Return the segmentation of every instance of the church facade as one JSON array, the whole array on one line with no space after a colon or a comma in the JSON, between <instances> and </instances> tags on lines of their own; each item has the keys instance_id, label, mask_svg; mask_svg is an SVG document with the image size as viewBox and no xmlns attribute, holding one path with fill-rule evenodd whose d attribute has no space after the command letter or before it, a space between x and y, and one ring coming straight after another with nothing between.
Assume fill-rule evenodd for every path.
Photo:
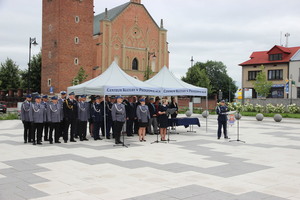
<instances>
[{"instance_id":1,"label":"church facade","mask_svg":"<svg viewBox=\"0 0 300 200\"><path fill-rule=\"evenodd\" d=\"M93 10L94 6L93 0L43 0L42 51L42 93L47 94L51 92L56 93L72 85L74 77L78 74L80 67L84 69L88 80L93 78L104 72L110 65L114 61L128 74L140 80L144 80L155 74L164 66L169 66L169 56L167 38L167 31L163 26L163 20L158 26L140 0L132 0L116 7L111 9L107 9L102 13L94 16Z\"/></svg>"}]
</instances>

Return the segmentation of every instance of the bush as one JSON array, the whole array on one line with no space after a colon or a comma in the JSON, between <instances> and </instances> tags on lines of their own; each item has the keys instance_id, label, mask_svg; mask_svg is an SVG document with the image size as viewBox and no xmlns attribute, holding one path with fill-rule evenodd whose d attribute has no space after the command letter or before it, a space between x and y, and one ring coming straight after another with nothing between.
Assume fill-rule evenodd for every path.
<instances>
[{"instance_id":1,"label":"bush","mask_svg":"<svg viewBox=\"0 0 300 200\"><path fill-rule=\"evenodd\" d=\"M254 111L260 113L261 113L265 112L265 110L264 106L257 104L256 104L254 108Z\"/></svg>"},{"instance_id":2,"label":"bush","mask_svg":"<svg viewBox=\"0 0 300 200\"><path fill-rule=\"evenodd\" d=\"M275 106L274 106L271 104L267 104L266 107L266 112L269 113L274 113L275 111Z\"/></svg>"},{"instance_id":3,"label":"bush","mask_svg":"<svg viewBox=\"0 0 300 200\"><path fill-rule=\"evenodd\" d=\"M300 108L295 104L290 104L292 105L288 105L287 108L288 112L291 113L298 113L300 110Z\"/></svg>"},{"instance_id":4,"label":"bush","mask_svg":"<svg viewBox=\"0 0 300 200\"><path fill-rule=\"evenodd\" d=\"M277 113L284 113L286 109L284 105L282 104L277 104L275 107L274 112Z\"/></svg>"},{"instance_id":5,"label":"bush","mask_svg":"<svg viewBox=\"0 0 300 200\"><path fill-rule=\"evenodd\" d=\"M18 114L16 113L10 113L6 114L0 115L0 120L10 120L19 119Z\"/></svg>"},{"instance_id":6,"label":"bush","mask_svg":"<svg viewBox=\"0 0 300 200\"><path fill-rule=\"evenodd\" d=\"M255 110L253 104L246 103L243 108L243 111L247 112L251 112Z\"/></svg>"}]
</instances>

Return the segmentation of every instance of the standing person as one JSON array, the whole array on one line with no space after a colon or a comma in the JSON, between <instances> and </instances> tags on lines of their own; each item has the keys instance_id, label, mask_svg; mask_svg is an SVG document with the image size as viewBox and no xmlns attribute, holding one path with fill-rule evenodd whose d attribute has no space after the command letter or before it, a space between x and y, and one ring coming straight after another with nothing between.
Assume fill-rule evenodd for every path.
<instances>
[{"instance_id":1,"label":"standing person","mask_svg":"<svg viewBox=\"0 0 300 200\"><path fill-rule=\"evenodd\" d=\"M136 114L136 109L139 104L138 100L137 102L137 97L135 96L133 96L134 113L135 117L134 115L133 128L133 133L138 135L139 126Z\"/></svg>"},{"instance_id":2,"label":"standing person","mask_svg":"<svg viewBox=\"0 0 300 200\"><path fill-rule=\"evenodd\" d=\"M95 103L92 106L91 113L93 121L93 134L94 140L102 140L102 138L100 136L100 132L101 126L103 123L104 118L103 117L103 106L101 104L102 98L99 96L98 95L95 99Z\"/></svg>"},{"instance_id":3,"label":"standing person","mask_svg":"<svg viewBox=\"0 0 300 200\"><path fill-rule=\"evenodd\" d=\"M167 116L166 112L168 108L168 100L166 99L162 99L162 105L159 106L158 110L159 118L158 116L158 121L160 129L161 141L166 141L166 136L168 124L168 114Z\"/></svg>"},{"instance_id":4,"label":"standing person","mask_svg":"<svg viewBox=\"0 0 300 200\"><path fill-rule=\"evenodd\" d=\"M64 121L65 121L64 134L63 138L65 143L67 143L68 139L69 126L70 127L71 125L70 138L70 142L76 142L76 140L74 138L76 133L76 129L75 129L77 121L78 115L78 106L76 101L74 92L70 92L72 93L69 93L69 98L63 103Z\"/></svg>"},{"instance_id":5,"label":"standing person","mask_svg":"<svg viewBox=\"0 0 300 200\"><path fill-rule=\"evenodd\" d=\"M88 102L89 104L90 110L89 125L89 132L91 137L93 137L93 132L94 128L93 130L94 124L93 119L91 115L91 111L93 108L93 106L95 102L95 96L93 95L90 96L90 101Z\"/></svg>"},{"instance_id":6,"label":"standing person","mask_svg":"<svg viewBox=\"0 0 300 200\"><path fill-rule=\"evenodd\" d=\"M171 119L175 119L177 117L178 113L178 105L176 101L175 97L171 97L171 101L168 107L170 108L174 108L177 110L172 114L171 115ZM173 128L174 124L174 121L172 121L172 129L174 129L174 126Z\"/></svg>"},{"instance_id":7,"label":"standing person","mask_svg":"<svg viewBox=\"0 0 300 200\"><path fill-rule=\"evenodd\" d=\"M60 105L61 109L61 121L59 127L59 133L60 137L63 137L64 133L63 135L64 132L65 124L63 113L63 103L65 102L66 98L66 91L62 91L60 92L61 96L58 100L58 104Z\"/></svg>"},{"instance_id":8,"label":"standing person","mask_svg":"<svg viewBox=\"0 0 300 200\"><path fill-rule=\"evenodd\" d=\"M154 98L150 98L149 101L148 106L147 104L150 113L150 117L148 127L148 133L152 134L155 133L153 134L158 134L157 125L157 110L154 104ZM152 129L152 125L153 127L153 132Z\"/></svg>"},{"instance_id":9,"label":"standing person","mask_svg":"<svg viewBox=\"0 0 300 200\"><path fill-rule=\"evenodd\" d=\"M146 141L145 139L146 131L146 127L148 127L149 120L150 118L150 114L148 106L145 105L145 99L140 99L140 103L142 104L138 105L138 106L136 110L136 114L138 119L139 125L139 138L140 142L145 141Z\"/></svg>"},{"instance_id":10,"label":"standing person","mask_svg":"<svg viewBox=\"0 0 300 200\"><path fill-rule=\"evenodd\" d=\"M46 119L44 123L44 141L49 141L49 128L50 126L47 118L47 114L46 117ZM48 105L48 95L44 95L43 97L42 95L42 100L41 104L44 105L46 111L47 113Z\"/></svg>"},{"instance_id":11,"label":"standing person","mask_svg":"<svg viewBox=\"0 0 300 200\"><path fill-rule=\"evenodd\" d=\"M29 112L30 121L33 123L32 133L31 137L33 141L33 145L39 144L37 145L42 145L42 135L44 123L46 119L46 113L44 105L41 104L41 96L37 95L35 98L35 103L31 104L31 106Z\"/></svg>"},{"instance_id":12,"label":"standing person","mask_svg":"<svg viewBox=\"0 0 300 200\"><path fill-rule=\"evenodd\" d=\"M117 96L117 103L115 103L112 107L112 112L111 110L112 116L112 118L114 122L115 130L115 144L121 144L122 142L120 141L121 133L123 126L126 120L126 113L125 106L126 105L122 104L123 98L122 96Z\"/></svg>"},{"instance_id":13,"label":"standing person","mask_svg":"<svg viewBox=\"0 0 300 200\"><path fill-rule=\"evenodd\" d=\"M112 122L111 111L112 103L110 102L111 100L109 96L105 96L105 117L106 120L105 129L103 125L103 133L104 133L106 129L106 133L105 135L106 139L110 139L110 130L112 126ZM104 121L103 124L104 126Z\"/></svg>"},{"instance_id":14,"label":"standing person","mask_svg":"<svg viewBox=\"0 0 300 200\"><path fill-rule=\"evenodd\" d=\"M216 112L218 115L218 130L217 135L219 140L220 139L222 131L221 131L222 129L222 125L223 127L223 131L225 140L226 139L230 139L227 135L227 115L228 109L226 105L225 104L225 100L221 100L220 103L221 104L216 107Z\"/></svg>"},{"instance_id":15,"label":"standing person","mask_svg":"<svg viewBox=\"0 0 300 200\"><path fill-rule=\"evenodd\" d=\"M110 113L109 111L110 115L111 125L112 133L112 137L115 138L115 129L114 122L112 118L112 111L111 113L113 104L117 103L116 102L116 100L115 96L111 96L110 99L109 109Z\"/></svg>"},{"instance_id":16,"label":"standing person","mask_svg":"<svg viewBox=\"0 0 300 200\"><path fill-rule=\"evenodd\" d=\"M59 141L60 135L60 126L62 114L61 114L63 111L61 106L58 102L58 97L56 96L54 96L50 99L53 101L48 104L47 113L47 118L50 126L49 139L50 144L53 144L53 130L54 132L54 142L57 143L62 143Z\"/></svg>"},{"instance_id":17,"label":"standing person","mask_svg":"<svg viewBox=\"0 0 300 200\"><path fill-rule=\"evenodd\" d=\"M135 106L133 102L133 97L128 97L128 101L126 105L125 104L126 112L126 130L127 136L131 137L132 135L133 137L133 123L135 119L136 116L135 109L136 111Z\"/></svg>"},{"instance_id":18,"label":"standing person","mask_svg":"<svg viewBox=\"0 0 300 200\"><path fill-rule=\"evenodd\" d=\"M32 95L31 94L27 94L26 96L26 100L22 103L21 108L21 119L23 124L24 130L24 135L23 133L24 139L24 143L31 142L32 142L31 137L31 124L29 115L29 111L30 111Z\"/></svg>"},{"instance_id":19,"label":"standing person","mask_svg":"<svg viewBox=\"0 0 300 200\"><path fill-rule=\"evenodd\" d=\"M78 103L78 130L80 141L88 141L87 137L86 139L87 131L87 121L89 120L90 116L90 106L88 102L86 102L86 95L82 95L81 97L80 95L80 100Z\"/></svg>"}]
</instances>

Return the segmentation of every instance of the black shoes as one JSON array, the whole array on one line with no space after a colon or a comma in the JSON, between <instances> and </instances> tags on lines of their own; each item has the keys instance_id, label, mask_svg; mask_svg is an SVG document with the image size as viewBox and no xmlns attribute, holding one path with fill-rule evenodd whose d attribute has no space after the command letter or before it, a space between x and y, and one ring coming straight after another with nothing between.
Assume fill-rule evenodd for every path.
<instances>
[{"instance_id":1,"label":"black shoes","mask_svg":"<svg viewBox=\"0 0 300 200\"><path fill-rule=\"evenodd\" d=\"M71 138L70 142L78 142L76 140L72 139Z\"/></svg>"},{"instance_id":2,"label":"black shoes","mask_svg":"<svg viewBox=\"0 0 300 200\"><path fill-rule=\"evenodd\" d=\"M225 139L230 139L230 138L226 136Z\"/></svg>"},{"instance_id":3,"label":"black shoes","mask_svg":"<svg viewBox=\"0 0 300 200\"><path fill-rule=\"evenodd\" d=\"M83 138L84 141L88 141L88 139L87 138Z\"/></svg>"},{"instance_id":4,"label":"black shoes","mask_svg":"<svg viewBox=\"0 0 300 200\"><path fill-rule=\"evenodd\" d=\"M59 141L55 141L55 143L62 143Z\"/></svg>"}]
</instances>

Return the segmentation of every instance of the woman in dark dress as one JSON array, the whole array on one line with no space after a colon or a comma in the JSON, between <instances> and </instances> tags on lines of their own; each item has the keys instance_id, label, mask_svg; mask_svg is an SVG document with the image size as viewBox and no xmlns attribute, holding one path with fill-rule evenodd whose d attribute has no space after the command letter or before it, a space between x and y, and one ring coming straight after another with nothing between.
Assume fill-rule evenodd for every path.
<instances>
[{"instance_id":1,"label":"woman in dark dress","mask_svg":"<svg viewBox=\"0 0 300 200\"><path fill-rule=\"evenodd\" d=\"M178 111L178 103L177 105L175 97L171 97L171 101L169 105L169 108L174 108L177 110L172 114L171 115L171 119L173 119L177 117ZM172 121L172 130L174 130L175 121Z\"/></svg>"},{"instance_id":2,"label":"woman in dark dress","mask_svg":"<svg viewBox=\"0 0 300 200\"><path fill-rule=\"evenodd\" d=\"M158 111L159 116L158 118L158 122L160 129L161 141L165 141L167 139L165 139L167 131L168 123L168 114L167 116L166 112L168 108L167 103L168 105L168 101L167 99L163 99L162 101L162 105L159 106Z\"/></svg>"}]
</instances>

